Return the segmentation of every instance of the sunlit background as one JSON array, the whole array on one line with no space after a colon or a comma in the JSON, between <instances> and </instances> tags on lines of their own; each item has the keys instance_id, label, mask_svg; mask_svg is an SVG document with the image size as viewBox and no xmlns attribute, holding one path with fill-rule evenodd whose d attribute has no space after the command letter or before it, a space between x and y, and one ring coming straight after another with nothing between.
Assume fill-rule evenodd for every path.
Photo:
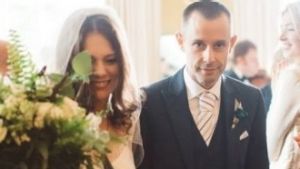
<instances>
[{"instance_id":1,"label":"sunlit background","mask_svg":"<svg viewBox=\"0 0 300 169\"><path fill-rule=\"evenodd\" d=\"M174 35L179 30L182 10L192 0L2 0L0 8L0 18L1 22L0 31L0 40L8 40L8 30L13 29L17 30L21 36L24 44L32 54L35 61L41 67L44 65L50 65L51 59L55 54L55 47L58 35L63 22L70 13L78 8L87 7L96 7L106 4L111 6L116 9L124 23L128 34L130 45L133 55L134 64L137 74L139 85L143 86L170 75L184 65L185 59L177 45ZM233 23L233 33L238 35L240 39L249 39L255 42L258 47L260 62L263 68L268 68L268 65L271 61L278 42L278 34L280 11L285 5L294 0L219 0L223 3L231 10ZM51 71L51 65L48 69Z\"/></svg>"}]
</instances>

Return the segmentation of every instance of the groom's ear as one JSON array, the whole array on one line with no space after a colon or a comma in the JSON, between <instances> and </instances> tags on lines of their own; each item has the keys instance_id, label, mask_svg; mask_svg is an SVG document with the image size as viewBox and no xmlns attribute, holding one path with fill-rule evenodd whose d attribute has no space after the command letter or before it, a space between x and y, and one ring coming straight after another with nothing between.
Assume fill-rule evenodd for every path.
<instances>
[{"instance_id":1,"label":"groom's ear","mask_svg":"<svg viewBox=\"0 0 300 169\"><path fill-rule=\"evenodd\" d=\"M231 37L230 40L230 45L229 52L231 52L233 48L236 43L238 38L237 37L236 35L235 35Z\"/></svg>"},{"instance_id":2,"label":"groom's ear","mask_svg":"<svg viewBox=\"0 0 300 169\"><path fill-rule=\"evenodd\" d=\"M182 32L178 32L175 34L177 41L177 42L179 45L182 51L183 49L184 51L184 46L183 41L184 43L184 38Z\"/></svg>"}]
</instances>

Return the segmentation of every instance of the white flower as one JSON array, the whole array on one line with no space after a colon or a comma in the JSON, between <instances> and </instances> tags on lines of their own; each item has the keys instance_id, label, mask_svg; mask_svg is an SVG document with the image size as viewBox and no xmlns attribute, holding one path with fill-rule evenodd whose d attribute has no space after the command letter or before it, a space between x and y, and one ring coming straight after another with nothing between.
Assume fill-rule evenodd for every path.
<instances>
[{"instance_id":1,"label":"white flower","mask_svg":"<svg viewBox=\"0 0 300 169\"><path fill-rule=\"evenodd\" d=\"M44 76L37 78L35 84L36 82L36 95L40 97L46 97L51 95L53 91L54 84L48 77Z\"/></svg>"},{"instance_id":2,"label":"white flower","mask_svg":"<svg viewBox=\"0 0 300 169\"><path fill-rule=\"evenodd\" d=\"M53 108L52 106L48 115L48 118L49 116L52 120L56 120L65 119L64 117L64 113L68 113L66 112L65 112L58 106L54 105Z\"/></svg>"},{"instance_id":3,"label":"white flower","mask_svg":"<svg viewBox=\"0 0 300 169\"><path fill-rule=\"evenodd\" d=\"M25 133L21 135L14 135L13 138L16 144L19 145L20 145L25 142L29 142L31 140L29 136Z\"/></svg>"},{"instance_id":4,"label":"white flower","mask_svg":"<svg viewBox=\"0 0 300 169\"><path fill-rule=\"evenodd\" d=\"M234 110L235 111L237 111L239 109L243 110L243 108L241 102L237 99L235 99Z\"/></svg>"},{"instance_id":5,"label":"white flower","mask_svg":"<svg viewBox=\"0 0 300 169\"><path fill-rule=\"evenodd\" d=\"M13 110L17 109L17 107L20 103L22 99L23 98L17 97L14 95L10 95L10 96L6 98L4 102L5 106L7 109L11 109Z\"/></svg>"},{"instance_id":6,"label":"white flower","mask_svg":"<svg viewBox=\"0 0 300 169\"><path fill-rule=\"evenodd\" d=\"M5 127L0 127L0 143L6 138L7 132L7 128Z\"/></svg>"},{"instance_id":7,"label":"white flower","mask_svg":"<svg viewBox=\"0 0 300 169\"><path fill-rule=\"evenodd\" d=\"M4 120L0 119L0 143L4 140L7 134L7 128L3 126L3 121Z\"/></svg>"},{"instance_id":8,"label":"white flower","mask_svg":"<svg viewBox=\"0 0 300 169\"><path fill-rule=\"evenodd\" d=\"M237 125L239 123L239 119L235 116L234 116L231 128L234 129Z\"/></svg>"},{"instance_id":9,"label":"white flower","mask_svg":"<svg viewBox=\"0 0 300 169\"><path fill-rule=\"evenodd\" d=\"M86 117L86 118L89 122L90 126L91 129L95 131L98 131L101 123L102 122L102 118L101 117L96 115L93 113L89 113Z\"/></svg>"},{"instance_id":10,"label":"white flower","mask_svg":"<svg viewBox=\"0 0 300 169\"><path fill-rule=\"evenodd\" d=\"M41 102L43 103L38 103L37 106L38 108L37 109L36 118L34 120L34 126L38 128L42 128L44 127L45 119L46 115L49 114L49 113L51 109L54 105L52 103L46 102Z\"/></svg>"},{"instance_id":11,"label":"white flower","mask_svg":"<svg viewBox=\"0 0 300 169\"><path fill-rule=\"evenodd\" d=\"M26 134L24 134L20 136L21 143L22 142L29 142L30 141L30 137Z\"/></svg>"},{"instance_id":12,"label":"white flower","mask_svg":"<svg viewBox=\"0 0 300 169\"><path fill-rule=\"evenodd\" d=\"M71 118L75 116L80 114L80 112L83 117L84 114L83 109L81 109L78 105L78 103L71 99L67 97L64 97L63 99L63 103L58 106L62 109L62 111L65 113L63 114L65 119Z\"/></svg>"},{"instance_id":13,"label":"white flower","mask_svg":"<svg viewBox=\"0 0 300 169\"><path fill-rule=\"evenodd\" d=\"M19 85L12 83L10 86L12 94L14 95L18 95L26 93L25 92L25 87L21 85Z\"/></svg>"},{"instance_id":14,"label":"white flower","mask_svg":"<svg viewBox=\"0 0 300 169\"><path fill-rule=\"evenodd\" d=\"M19 109L21 111L25 123L27 123L28 126L32 127L32 122L35 114L37 110L37 106L36 108L35 103L27 100L22 100L24 101L21 101Z\"/></svg>"},{"instance_id":15,"label":"white flower","mask_svg":"<svg viewBox=\"0 0 300 169\"><path fill-rule=\"evenodd\" d=\"M0 104L0 113L2 116L4 109L5 111L5 105L4 104Z\"/></svg>"},{"instance_id":16,"label":"white flower","mask_svg":"<svg viewBox=\"0 0 300 169\"><path fill-rule=\"evenodd\" d=\"M34 122L35 127L42 128L44 127L45 120L65 120L73 118L75 116L79 115L83 117L85 114L85 113L84 109L80 108L77 103L71 99L67 97L64 97L62 102L58 103L43 102L38 104L37 115Z\"/></svg>"},{"instance_id":17,"label":"white flower","mask_svg":"<svg viewBox=\"0 0 300 169\"><path fill-rule=\"evenodd\" d=\"M234 117L233 119L231 128L233 129L237 126L241 119L245 118L249 115L248 114L245 110L244 112L242 104L238 99L235 99L234 102Z\"/></svg>"}]
</instances>

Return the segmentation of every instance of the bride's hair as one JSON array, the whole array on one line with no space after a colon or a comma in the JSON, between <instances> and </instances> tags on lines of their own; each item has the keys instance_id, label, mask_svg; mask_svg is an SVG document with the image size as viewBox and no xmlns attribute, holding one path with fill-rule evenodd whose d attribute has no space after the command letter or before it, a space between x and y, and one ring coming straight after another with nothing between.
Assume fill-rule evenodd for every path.
<instances>
[{"instance_id":1,"label":"bride's hair","mask_svg":"<svg viewBox=\"0 0 300 169\"><path fill-rule=\"evenodd\" d=\"M127 40L123 29L119 23L112 19L117 19L105 14L101 14L101 11L99 11L94 14L89 15L83 20L79 30L78 38L74 41L73 46L71 50L68 62L66 66L66 71L71 73L71 61L74 56L80 52L84 50L84 43L86 39L87 34L94 32L100 33L102 35L108 40L112 47L116 55L116 59L118 67L118 83L112 94L112 104L113 112L110 112L107 117L109 123L113 128L122 130L128 132L132 125L132 116L133 112L137 110L140 105L138 91L137 87L135 85L132 71L129 63L130 58L130 54L127 45ZM95 101L91 89L89 85L85 85L84 90L78 100L80 105L84 107L89 111L94 111L94 105ZM73 84L76 91L79 89L79 84ZM69 20L73 20L76 18L72 18Z\"/></svg>"},{"instance_id":2,"label":"bride's hair","mask_svg":"<svg viewBox=\"0 0 300 169\"><path fill-rule=\"evenodd\" d=\"M287 13L292 17L292 21L295 27L297 32L299 35L300 37L300 1L297 1L293 2L287 5L282 12L282 16L283 15Z\"/></svg>"}]
</instances>

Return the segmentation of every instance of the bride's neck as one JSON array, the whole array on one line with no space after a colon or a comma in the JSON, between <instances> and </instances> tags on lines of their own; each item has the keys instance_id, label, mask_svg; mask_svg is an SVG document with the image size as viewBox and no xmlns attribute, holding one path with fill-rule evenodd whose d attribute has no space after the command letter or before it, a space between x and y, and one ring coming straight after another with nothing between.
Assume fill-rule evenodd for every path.
<instances>
[{"instance_id":1,"label":"bride's neck","mask_svg":"<svg viewBox=\"0 0 300 169\"><path fill-rule=\"evenodd\" d=\"M98 100L95 100L93 104L93 107L94 111L101 111L106 110L107 106L107 100L100 100L102 101Z\"/></svg>"}]
</instances>

